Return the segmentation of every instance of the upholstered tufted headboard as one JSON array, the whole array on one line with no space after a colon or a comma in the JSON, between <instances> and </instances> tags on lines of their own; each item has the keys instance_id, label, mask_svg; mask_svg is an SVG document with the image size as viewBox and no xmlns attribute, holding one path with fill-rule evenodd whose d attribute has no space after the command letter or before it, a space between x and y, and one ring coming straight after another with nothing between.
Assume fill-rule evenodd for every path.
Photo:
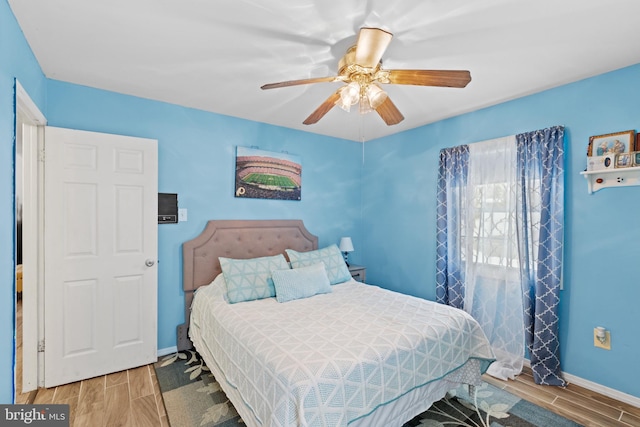
<instances>
[{"instance_id":1,"label":"upholstered tufted headboard","mask_svg":"<svg viewBox=\"0 0 640 427\"><path fill-rule=\"evenodd\" d=\"M190 309L193 298L193 292L199 287L211 283L221 271L218 256L239 259L244 259L281 254L285 254L285 249L293 249L300 252L318 249L318 238L308 231L301 220L210 220L199 236L183 244L183 287L185 294L185 322L177 327L178 341L178 351L191 348L192 344L188 337L188 330L190 319Z\"/></svg>"}]
</instances>

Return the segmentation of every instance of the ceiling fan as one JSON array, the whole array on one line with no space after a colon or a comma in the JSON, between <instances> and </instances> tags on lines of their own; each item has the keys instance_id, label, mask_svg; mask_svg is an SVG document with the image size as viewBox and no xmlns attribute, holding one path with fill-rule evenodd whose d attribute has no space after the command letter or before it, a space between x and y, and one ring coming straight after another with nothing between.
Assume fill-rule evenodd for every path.
<instances>
[{"instance_id":1,"label":"ceiling fan","mask_svg":"<svg viewBox=\"0 0 640 427\"><path fill-rule=\"evenodd\" d=\"M316 123L336 105L347 111L358 102L360 114L364 114L375 110L388 126L402 122L404 117L379 84L394 84L449 87L464 88L471 80L470 72L465 70L386 70L381 68L381 59L393 36L390 32L377 28L362 27L359 32L356 44L348 49L345 55L340 59L337 76L293 80L262 85L262 90L315 83L340 81L346 83L322 103L303 123L307 125Z\"/></svg>"}]
</instances>

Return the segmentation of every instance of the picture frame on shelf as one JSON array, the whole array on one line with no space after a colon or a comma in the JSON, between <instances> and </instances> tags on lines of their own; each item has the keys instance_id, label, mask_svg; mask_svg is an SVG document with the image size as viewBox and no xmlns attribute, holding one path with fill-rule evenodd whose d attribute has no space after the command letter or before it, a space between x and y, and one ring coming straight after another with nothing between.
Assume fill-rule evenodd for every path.
<instances>
[{"instance_id":1,"label":"picture frame on shelf","mask_svg":"<svg viewBox=\"0 0 640 427\"><path fill-rule=\"evenodd\" d=\"M632 153L633 166L638 167L640 167L640 151L636 151Z\"/></svg>"},{"instance_id":2,"label":"picture frame on shelf","mask_svg":"<svg viewBox=\"0 0 640 427\"><path fill-rule=\"evenodd\" d=\"M627 130L627 131L591 136L589 139L589 143L587 152L587 156L603 156L609 154L614 154L629 153L634 151L634 144L636 150L638 142L636 138L635 130Z\"/></svg>"},{"instance_id":3,"label":"picture frame on shelf","mask_svg":"<svg viewBox=\"0 0 640 427\"><path fill-rule=\"evenodd\" d=\"M604 160L603 161L604 169L611 169L615 168L616 162L616 155L614 154L607 154L603 156L602 156Z\"/></svg>"},{"instance_id":4,"label":"picture frame on shelf","mask_svg":"<svg viewBox=\"0 0 640 427\"><path fill-rule=\"evenodd\" d=\"M631 153L621 153L616 155L616 159L615 166L617 168L624 168L629 167L633 164L632 163Z\"/></svg>"},{"instance_id":5,"label":"picture frame on shelf","mask_svg":"<svg viewBox=\"0 0 640 427\"><path fill-rule=\"evenodd\" d=\"M635 148L634 150L637 152L640 152L640 133L636 133L636 137Z\"/></svg>"}]
</instances>

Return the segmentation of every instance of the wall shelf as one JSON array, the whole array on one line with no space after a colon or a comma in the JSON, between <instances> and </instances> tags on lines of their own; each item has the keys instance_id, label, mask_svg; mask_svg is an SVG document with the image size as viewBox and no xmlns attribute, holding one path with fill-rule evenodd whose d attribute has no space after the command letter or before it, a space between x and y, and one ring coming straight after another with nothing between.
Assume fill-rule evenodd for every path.
<instances>
[{"instance_id":1,"label":"wall shelf","mask_svg":"<svg viewBox=\"0 0 640 427\"><path fill-rule=\"evenodd\" d=\"M588 192L591 194L603 188L631 186L640 186L640 166L636 166L634 167L609 169L594 171L587 171L579 172L587 179L588 185Z\"/></svg>"}]
</instances>

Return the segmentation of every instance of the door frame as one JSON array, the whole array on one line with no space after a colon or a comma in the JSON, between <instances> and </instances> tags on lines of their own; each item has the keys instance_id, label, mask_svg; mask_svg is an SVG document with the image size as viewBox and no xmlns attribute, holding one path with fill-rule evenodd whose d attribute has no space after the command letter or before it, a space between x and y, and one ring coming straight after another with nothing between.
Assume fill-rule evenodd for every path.
<instances>
[{"instance_id":1,"label":"door frame","mask_svg":"<svg viewBox=\"0 0 640 427\"><path fill-rule=\"evenodd\" d=\"M42 155L44 144L44 127L47 123L46 118L17 79L15 80L16 130L17 137L17 126L24 124L27 131L22 133L23 182L22 187L23 219L22 247L23 253L23 272L22 311L23 317L22 336L23 342L22 349L23 371L22 390L15 390L19 393L29 392L44 384L44 359L38 349L38 343L44 338L43 298L44 294L43 269L43 248L41 234L43 223L43 195L44 181ZM16 309L14 299L14 314ZM16 383L14 378L14 388Z\"/></svg>"}]
</instances>

